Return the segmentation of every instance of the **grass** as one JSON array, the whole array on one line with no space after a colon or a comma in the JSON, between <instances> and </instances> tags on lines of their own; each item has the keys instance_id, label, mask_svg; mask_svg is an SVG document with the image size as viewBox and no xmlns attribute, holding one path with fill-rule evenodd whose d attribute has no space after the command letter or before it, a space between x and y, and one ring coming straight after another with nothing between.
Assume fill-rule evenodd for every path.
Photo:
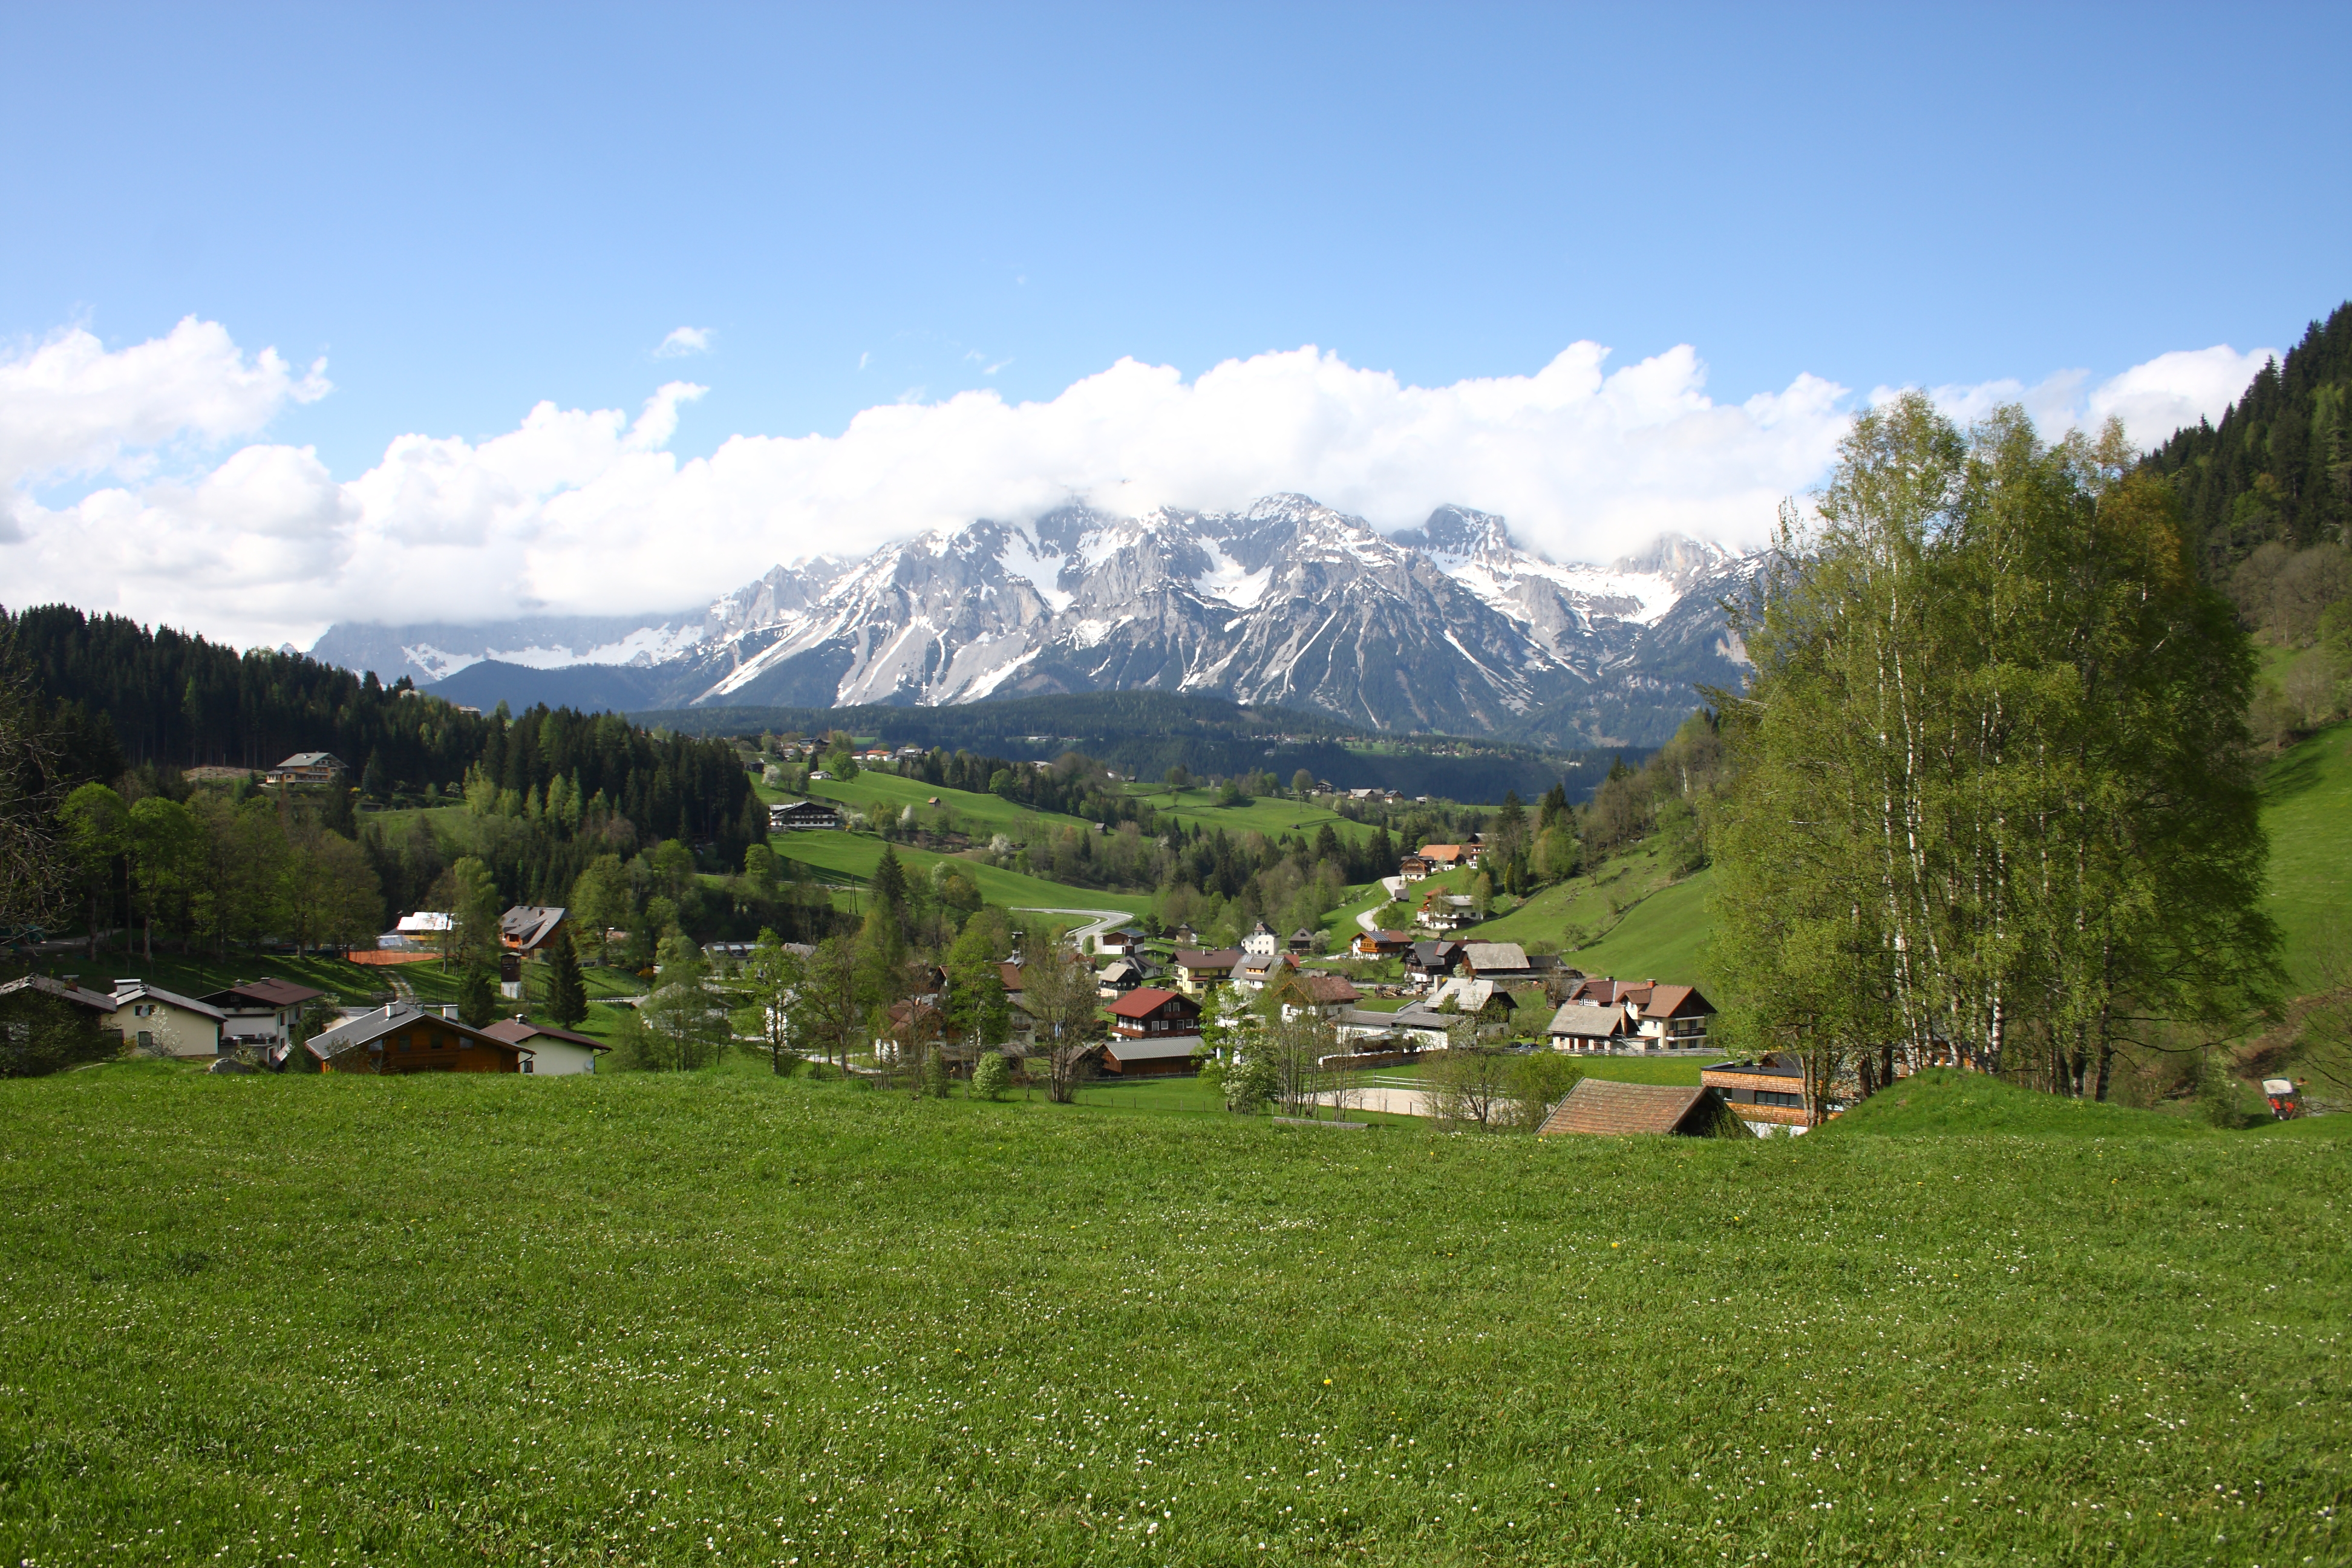
<instances>
[{"instance_id":1,"label":"grass","mask_svg":"<svg viewBox=\"0 0 2352 1568\"><path fill-rule=\"evenodd\" d=\"M1151 906L1149 893L1123 893L1079 888L906 846L897 846L896 854L908 869L927 874L940 860L953 859L971 875L985 901L1014 907L1123 910L1140 914ZM845 831L807 831L776 835L770 843L780 855L811 867L831 879L850 879L861 883L869 880L879 862L884 841L878 837Z\"/></svg>"},{"instance_id":2,"label":"grass","mask_svg":"<svg viewBox=\"0 0 2352 1568\"><path fill-rule=\"evenodd\" d=\"M1254 830L1272 838L1286 834L1313 837L1328 823L1342 840L1371 838L1376 829L1350 820L1324 805L1287 799L1257 796L1245 805L1218 806L1216 790L1202 788L1172 792L1163 784L1129 784L1127 793L1150 805L1163 816L1172 816L1192 828L1212 831L1221 827L1233 836Z\"/></svg>"},{"instance_id":3,"label":"grass","mask_svg":"<svg viewBox=\"0 0 2352 1568\"><path fill-rule=\"evenodd\" d=\"M2340 1136L1891 1136L1862 1117L1796 1142L1447 1136L1408 1126L1346 1135L1213 1116L904 1099L754 1074L566 1079L221 1079L128 1067L0 1085L0 1547L8 1562L1265 1563L2294 1563L2342 1561L2352 1256Z\"/></svg>"},{"instance_id":4,"label":"grass","mask_svg":"<svg viewBox=\"0 0 2352 1568\"><path fill-rule=\"evenodd\" d=\"M934 796L954 812L959 830L978 835L983 842L990 834L1001 832L1019 842L1045 844L1066 827L1090 828L1087 819L1064 814L1040 812L990 794L953 790L878 770L863 770L849 781L820 781L811 785L810 795L865 810L880 804L898 808L913 805L928 828L937 810L927 804ZM766 800L791 798L788 793L758 786L758 793Z\"/></svg>"},{"instance_id":5,"label":"grass","mask_svg":"<svg viewBox=\"0 0 2352 1568\"><path fill-rule=\"evenodd\" d=\"M2263 823L2271 840L2271 910L2285 938L2284 957L2296 990L2320 984L2323 954L2331 943L2352 940L2352 723L2339 723L2308 737L2281 756L2266 774Z\"/></svg>"}]
</instances>

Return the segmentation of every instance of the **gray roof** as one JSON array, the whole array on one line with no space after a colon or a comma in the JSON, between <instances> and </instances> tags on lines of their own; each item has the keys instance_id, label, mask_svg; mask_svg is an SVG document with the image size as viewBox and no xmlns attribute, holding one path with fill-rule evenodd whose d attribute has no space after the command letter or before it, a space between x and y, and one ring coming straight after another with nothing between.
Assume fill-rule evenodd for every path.
<instances>
[{"instance_id":1,"label":"gray roof","mask_svg":"<svg viewBox=\"0 0 2352 1568\"><path fill-rule=\"evenodd\" d=\"M1581 1038L1610 1038L1633 1033L1632 1028L1622 1007L1571 1002L1561 1004L1549 1026L1549 1034Z\"/></svg>"},{"instance_id":2,"label":"gray roof","mask_svg":"<svg viewBox=\"0 0 2352 1568\"><path fill-rule=\"evenodd\" d=\"M526 947L543 942L566 917L567 910L562 907L531 906L518 905L508 910L500 918L500 929L502 935Z\"/></svg>"},{"instance_id":3,"label":"gray roof","mask_svg":"<svg viewBox=\"0 0 2352 1568\"><path fill-rule=\"evenodd\" d=\"M1202 1037L1196 1035L1164 1035L1138 1037L1114 1036L1101 1042L1104 1052L1123 1061L1136 1061L1192 1056L1202 1046Z\"/></svg>"},{"instance_id":4,"label":"gray roof","mask_svg":"<svg viewBox=\"0 0 2352 1568\"><path fill-rule=\"evenodd\" d=\"M1530 966L1523 948L1518 943L1471 942L1465 944L1465 959L1471 968L1481 973L1496 971L1527 971Z\"/></svg>"},{"instance_id":5,"label":"gray roof","mask_svg":"<svg viewBox=\"0 0 2352 1568\"><path fill-rule=\"evenodd\" d=\"M510 1051L521 1048L449 1017L425 1013L413 1004L394 1002L382 1008L352 1017L312 1037L305 1047L322 1062L356 1047L363 1047L394 1031L425 1021L494 1047Z\"/></svg>"},{"instance_id":6,"label":"gray roof","mask_svg":"<svg viewBox=\"0 0 2352 1568\"><path fill-rule=\"evenodd\" d=\"M133 981L126 984L120 982L112 998L118 1006L151 998L178 1008L205 1016L219 1022L228 1016L223 1010L142 981Z\"/></svg>"},{"instance_id":7,"label":"gray roof","mask_svg":"<svg viewBox=\"0 0 2352 1568\"><path fill-rule=\"evenodd\" d=\"M27 990L60 999L97 1013L111 1013L116 1004L112 995L100 994L44 975L28 975L0 984L0 997Z\"/></svg>"}]
</instances>

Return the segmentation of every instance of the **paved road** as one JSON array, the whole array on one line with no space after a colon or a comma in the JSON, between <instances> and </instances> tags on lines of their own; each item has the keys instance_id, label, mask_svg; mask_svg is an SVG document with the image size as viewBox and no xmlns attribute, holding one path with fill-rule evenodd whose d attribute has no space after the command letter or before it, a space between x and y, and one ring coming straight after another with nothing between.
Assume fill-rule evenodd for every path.
<instances>
[{"instance_id":1,"label":"paved road","mask_svg":"<svg viewBox=\"0 0 2352 1568\"><path fill-rule=\"evenodd\" d=\"M1391 901L1400 900L1404 897L1405 881L1400 875L1381 879L1383 889L1389 893ZM1359 925L1366 931L1376 931L1379 928L1376 923L1377 910L1360 911L1357 917Z\"/></svg>"}]
</instances>

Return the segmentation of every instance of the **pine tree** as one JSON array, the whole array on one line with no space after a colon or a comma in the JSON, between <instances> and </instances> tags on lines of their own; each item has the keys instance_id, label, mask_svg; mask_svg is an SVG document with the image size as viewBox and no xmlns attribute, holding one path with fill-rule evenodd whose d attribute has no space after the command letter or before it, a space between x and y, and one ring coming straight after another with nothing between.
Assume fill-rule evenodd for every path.
<instances>
[{"instance_id":1,"label":"pine tree","mask_svg":"<svg viewBox=\"0 0 2352 1568\"><path fill-rule=\"evenodd\" d=\"M545 998L545 1012L558 1026L572 1028L586 1018L588 1010L583 977L574 948L567 930L557 944Z\"/></svg>"},{"instance_id":2,"label":"pine tree","mask_svg":"<svg viewBox=\"0 0 2352 1568\"><path fill-rule=\"evenodd\" d=\"M478 1028L488 1025L496 1018L498 996L492 970L478 964L467 968L461 978L458 989L458 1017L463 1024Z\"/></svg>"}]
</instances>

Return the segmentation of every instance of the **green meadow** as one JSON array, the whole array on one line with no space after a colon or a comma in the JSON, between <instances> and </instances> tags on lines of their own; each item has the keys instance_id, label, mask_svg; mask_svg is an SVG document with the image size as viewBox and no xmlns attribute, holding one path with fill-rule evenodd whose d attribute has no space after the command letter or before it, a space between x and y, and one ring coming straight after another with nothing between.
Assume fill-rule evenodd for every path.
<instances>
[{"instance_id":1,"label":"green meadow","mask_svg":"<svg viewBox=\"0 0 2352 1568\"><path fill-rule=\"evenodd\" d=\"M1078 888L903 845L895 847L898 859L910 869L928 873L939 862L952 858L972 877L985 901L1012 907L1121 910L1139 913L1150 908L1151 894L1124 893ZM867 882L878 866L885 841L873 836L845 831L802 831L777 835L769 842L779 855L804 865L828 879Z\"/></svg>"},{"instance_id":2,"label":"green meadow","mask_svg":"<svg viewBox=\"0 0 2352 1568\"><path fill-rule=\"evenodd\" d=\"M1343 840L1370 838L1375 828L1350 820L1318 802L1265 797L1233 805L1218 805L1216 790L1202 788L1172 791L1165 786L1139 783L1129 786L1128 793L1162 815L1175 817L1189 828L1211 833L1219 828L1234 835L1254 830L1273 838L1286 834L1312 837L1328 824Z\"/></svg>"},{"instance_id":3,"label":"green meadow","mask_svg":"<svg viewBox=\"0 0 2352 1568\"><path fill-rule=\"evenodd\" d=\"M2272 910L2285 938L2284 957L2296 989L2316 988L2322 983L2321 965L2330 948L2340 950L2339 962L2352 961L2352 723L2338 723L2306 739L2280 757L2265 778L2263 822L2271 839Z\"/></svg>"},{"instance_id":4,"label":"green meadow","mask_svg":"<svg viewBox=\"0 0 2352 1568\"><path fill-rule=\"evenodd\" d=\"M1039 812L993 795L950 789L871 768L846 781L819 781L810 785L809 795L866 811L878 805L901 809L912 805L929 827L937 809L929 803L935 799L953 811L959 831L976 834L982 838L999 831L1021 842L1039 842L1068 826L1089 831L1087 819L1059 813ZM788 793L758 786L763 800L789 799Z\"/></svg>"},{"instance_id":5,"label":"green meadow","mask_svg":"<svg viewBox=\"0 0 2352 1568\"><path fill-rule=\"evenodd\" d=\"M9 1563L2286 1563L2343 1562L2352 1363L2342 1319L2352 1279L2341 1121L2195 1137L2125 1118L2062 1135L1872 1126L1872 1108L1801 1142L1553 1140L1386 1127L1356 1132L1130 1108L928 1100L740 1069L686 1077L222 1079L133 1063L0 1087L0 1549Z\"/></svg>"}]
</instances>

